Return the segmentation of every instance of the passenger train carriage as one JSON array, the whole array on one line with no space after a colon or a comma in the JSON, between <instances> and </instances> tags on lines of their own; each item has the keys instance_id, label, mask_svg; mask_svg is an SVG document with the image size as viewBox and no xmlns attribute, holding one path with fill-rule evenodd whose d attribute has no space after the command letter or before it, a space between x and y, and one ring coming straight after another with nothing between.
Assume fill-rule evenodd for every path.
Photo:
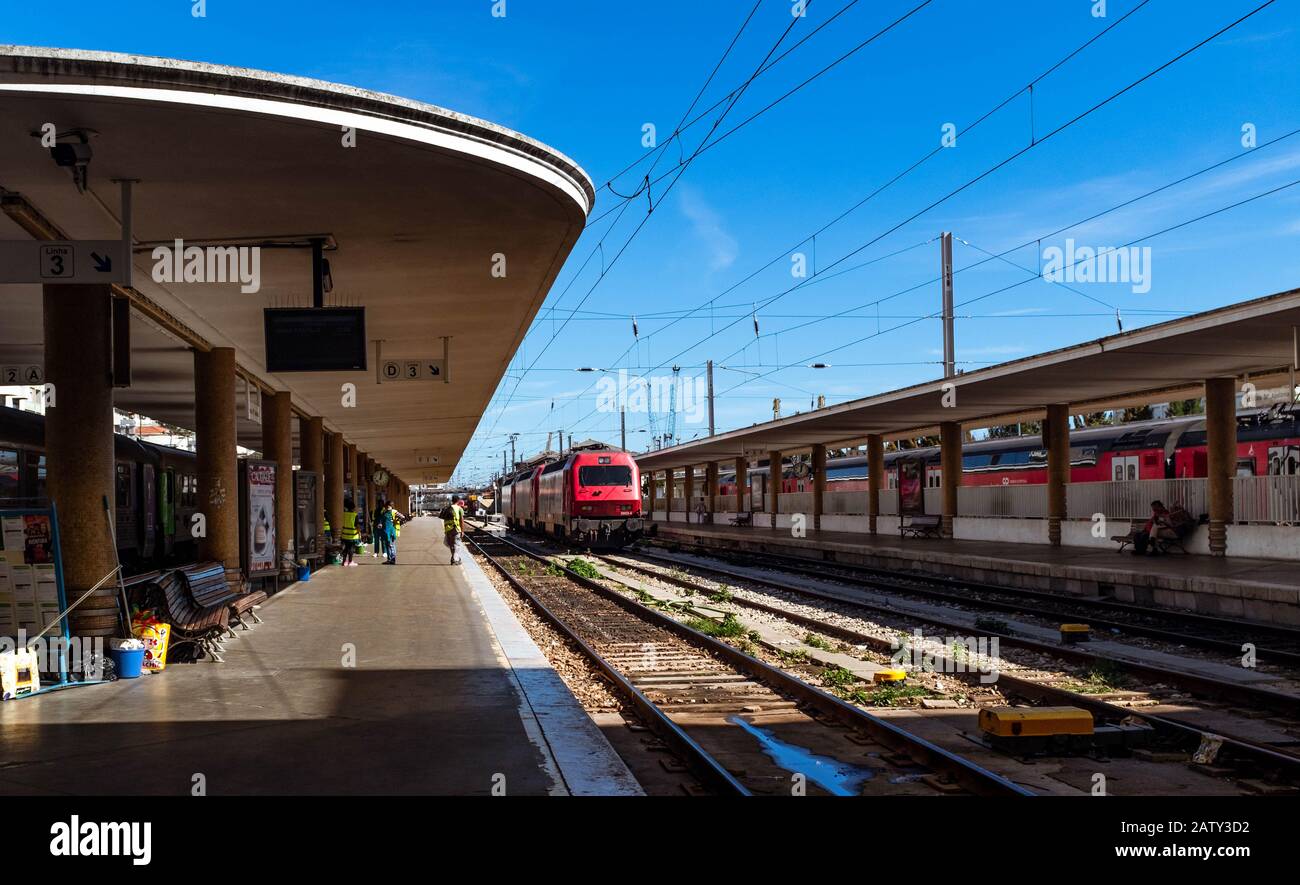
<instances>
[{"instance_id":1,"label":"passenger train carriage","mask_svg":"<svg viewBox=\"0 0 1300 885\"><path fill-rule=\"evenodd\" d=\"M188 530L191 516L198 510L197 477L194 453L138 441L115 433L114 516L118 555L129 575L173 564L191 562L197 557L197 545ZM0 408L0 498L43 498L47 496L44 445L44 416L9 408Z\"/></svg>"},{"instance_id":2,"label":"passenger train carriage","mask_svg":"<svg viewBox=\"0 0 1300 885\"><path fill-rule=\"evenodd\" d=\"M639 538L642 530L641 486L639 471L632 454L612 448L595 448L576 451L561 459L527 468L517 473L504 484L502 490L502 510L508 525L516 529L532 531L590 547L621 547Z\"/></svg>"},{"instance_id":3,"label":"passenger train carriage","mask_svg":"<svg viewBox=\"0 0 1300 885\"><path fill-rule=\"evenodd\" d=\"M1079 429L1070 433L1071 483L1205 477L1208 469L1205 421L1203 415ZM1300 474L1300 407L1242 411L1238 415L1237 476ZM962 486L1041 484L1047 483L1047 452L1039 436L1031 435L964 443ZM857 455L827 461L827 488L836 491L867 490L867 456ZM886 489L897 486L897 462L903 458L922 458L926 464L926 487L940 487L942 477L938 446L886 452ZM812 491L812 478L806 468L784 465L782 492ZM753 488L766 489L768 466L762 464L748 468ZM720 475L719 494L735 494L735 470Z\"/></svg>"}]
</instances>

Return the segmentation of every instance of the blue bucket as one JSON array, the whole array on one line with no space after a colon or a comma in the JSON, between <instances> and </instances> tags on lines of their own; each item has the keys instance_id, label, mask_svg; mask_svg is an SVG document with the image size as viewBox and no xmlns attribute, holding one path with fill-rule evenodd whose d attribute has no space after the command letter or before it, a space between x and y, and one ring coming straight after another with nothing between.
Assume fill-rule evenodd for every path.
<instances>
[{"instance_id":1,"label":"blue bucket","mask_svg":"<svg viewBox=\"0 0 1300 885\"><path fill-rule=\"evenodd\" d=\"M305 582L311 580L311 570L309 566L300 566L297 570L297 577L298 581Z\"/></svg>"},{"instance_id":2,"label":"blue bucket","mask_svg":"<svg viewBox=\"0 0 1300 885\"><path fill-rule=\"evenodd\" d=\"M114 664L116 673L119 678L133 679L141 676L145 650L141 649L134 650L109 648L109 654Z\"/></svg>"}]
</instances>

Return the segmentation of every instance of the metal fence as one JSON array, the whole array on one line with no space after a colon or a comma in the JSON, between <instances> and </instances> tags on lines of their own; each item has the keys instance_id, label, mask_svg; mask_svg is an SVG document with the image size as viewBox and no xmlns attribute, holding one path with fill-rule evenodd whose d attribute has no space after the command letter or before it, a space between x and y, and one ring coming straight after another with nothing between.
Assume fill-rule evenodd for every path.
<instances>
[{"instance_id":1,"label":"metal fence","mask_svg":"<svg viewBox=\"0 0 1300 885\"><path fill-rule=\"evenodd\" d=\"M1234 520L1238 523L1254 523L1300 525L1300 475L1273 475L1268 476L1238 477L1234 479Z\"/></svg>"},{"instance_id":2,"label":"metal fence","mask_svg":"<svg viewBox=\"0 0 1300 885\"><path fill-rule=\"evenodd\" d=\"M1086 520L1101 512L1109 519L1148 519L1152 500L1160 500L1167 506L1180 505L1195 517L1208 512L1207 484L1205 478L1188 478L1106 482L1073 483L1067 486L1067 518ZM1234 477L1234 522L1242 524L1300 525L1300 475L1280 476ZM994 518L1047 518L1047 489L1045 485L1019 485L1015 486L964 486L958 489L958 514L962 516ZM827 491L823 500L823 513L838 515L866 514L868 493L864 491L838 492ZM781 513L812 513L812 493L782 493L778 499ZM892 516L898 513L898 491L883 488L880 492L880 514ZM941 513L942 489L924 489L926 513ZM743 510L767 511L764 494L746 495ZM732 512L737 505L734 494L715 498L715 512ZM688 503L680 496L673 498L673 512L686 512ZM655 503L661 510L665 502L661 496ZM648 511L649 498L643 500Z\"/></svg>"},{"instance_id":3,"label":"metal fence","mask_svg":"<svg viewBox=\"0 0 1300 885\"><path fill-rule=\"evenodd\" d=\"M1047 485L998 485L994 486L963 486L958 489L958 514L963 516L990 517L1046 518L1047 514Z\"/></svg>"},{"instance_id":4,"label":"metal fence","mask_svg":"<svg viewBox=\"0 0 1300 885\"><path fill-rule=\"evenodd\" d=\"M1151 513L1151 501L1159 500L1168 507L1180 505L1195 517L1208 511L1205 478L1189 478L1077 483L1067 486L1067 518L1086 520L1099 513L1110 519L1147 519Z\"/></svg>"}]
</instances>

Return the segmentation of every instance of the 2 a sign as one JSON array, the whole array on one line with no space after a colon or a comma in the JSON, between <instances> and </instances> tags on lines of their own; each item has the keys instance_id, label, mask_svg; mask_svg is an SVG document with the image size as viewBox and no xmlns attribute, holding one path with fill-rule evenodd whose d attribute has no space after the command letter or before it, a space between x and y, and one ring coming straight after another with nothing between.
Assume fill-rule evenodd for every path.
<instances>
[{"instance_id":1,"label":"2 a sign","mask_svg":"<svg viewBox=\"0 0 1300 885\"><path fill-rule=\"evenodd\" d=\"M17 386L24 385L37 385L45 383L43 369L40 365L12 365L10 366L0 366L0 384Z\"/></svg>"}]
</instances>

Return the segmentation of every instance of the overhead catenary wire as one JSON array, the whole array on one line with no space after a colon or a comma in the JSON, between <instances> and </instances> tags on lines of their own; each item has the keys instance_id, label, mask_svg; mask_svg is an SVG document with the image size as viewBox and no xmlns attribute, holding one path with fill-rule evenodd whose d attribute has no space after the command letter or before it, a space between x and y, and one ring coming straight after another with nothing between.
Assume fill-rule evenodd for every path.
<instances>
[{"instance_id":1,"label":"overhead catenary wire","mask_svg":"<svg viewBox=\"0 0 1300 885\"><path fill-rule=\"evenodd\" d=\"M799 21L799 17L792 17L791 21L774 44L756 70L750 77L744 86L735 92L730 102L714 122L712 127L702 140L701 145L705 144L713 133L722 122L730 111L743 95L745 89L749 83L752 83L758 72L762 67L771 57ZM581 307L605 278L624 253L647 223L653 213L653 204L651 204L641 222L637 225L619 250L607 266L603 266L601 273L580 301L578 306ZM698 148L694 154L674 170L675 176L663 193L660 196L660 201L666 198L668 194L685 173L693 162L699 150ZM567 326L567 319L558 330L554 330L550 338L539 353L534 358L529 367L524 370L524 374L537 362L559 335ZM517 391L519 382L518 381L495 419L491 429L494 430L497 422L499 422L500 417L509 406L514 394ZM742 32L752 16L753 10L742 25ZM624 208L631 203L629 202L624 202ZM709 79L712 79L714 73L711 73ZM698 95L696 99L692 106L698 101ZM728 54L731 48L729 45L727 52ZM716 72L718 66L715 66L714 72ZM562 292L561 299L565 296ZM587 260L589 261L591 256L589 255ZM602 236L601 244L604 238ZM575 275L574 280L578 277ZM611 226L611 230L615 226ZM567 294L567 286L565 291ZM609 231L605 233L608 235Z\"/></svg>"},{"instance_id":2,"label":"overhead catenary wire","mask_svg":"<svg viewBox=\"0 0 1300 885\"><path fill-rule=\"evenodd\" d=\"M1119 246L1113 247L1114 251L1128 248L1140 243L1169 233L1300 185L1300 178L1272 188L1129 241ZM756 378L740 382L719 395L725 395L744 385L768 376L774 372L796 367L811 360L822 358L887 333L930 319L939 318L940 310L926 316L902 323L881 332L868 335L806 357L796 362L785 364ZM1042 273L1037 273L1027 278L958 303L955 307L963 307L1023 286L1040 278ZM1075 267L1091 259L1084 257L1067 266Z\"/></svg>"},{"instance_id":3,"label":"overhead catenary wire","mask_svg":"<svg viewBox=\"0 0 1300 885\"><path fill-rule=\"evenodd\" d=\"M816 237L845 218L908 175L944 149L940 145L929 152L814 231L774 257L751 273L693 310L692 313L713 305L715 301L748 282L773 265L787 257L794 249ZM968 134L1014 100L1032 86L1043 80L1148 4L1151 0L1143 0L1129 11L1075 48L1034 78L1027 84L1006 97L979 117L970 125L957 131L959 136ZM733 323L718 329L711 329L710 335L692 345L692 349L732 327ZM815 270L812 277L803 282L807 284L830 278L824 273L828 269ZM672 327L675 322L646 336L644 340L648 340ZM892 24L892 28L918 10L919 6ZM615 362L624 357L637 345L635 341ZM656 370L673 361L671 358L655 368ZM590 386L581 395L591 392Z\"/></svg>"}]
</instances>

